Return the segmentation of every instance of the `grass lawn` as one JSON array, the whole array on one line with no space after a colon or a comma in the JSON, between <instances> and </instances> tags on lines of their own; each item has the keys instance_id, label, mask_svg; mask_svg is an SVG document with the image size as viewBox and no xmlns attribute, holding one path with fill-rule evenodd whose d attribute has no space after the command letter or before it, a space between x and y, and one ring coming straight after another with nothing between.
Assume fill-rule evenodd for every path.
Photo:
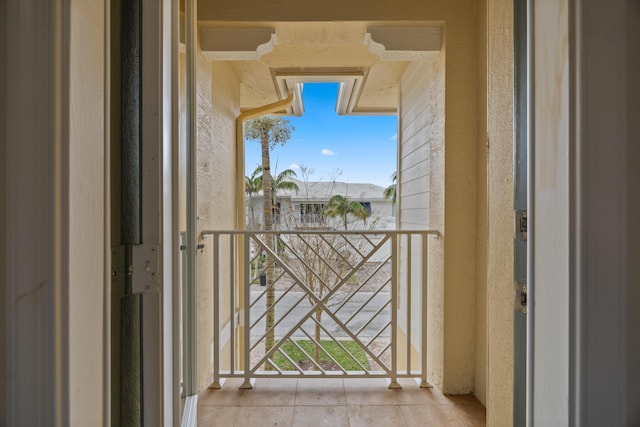
<instances>
[{"instance_id":1,"label":"grass lawn","mask_svg":"<svg viewBox=\"0 0 640 427\"><path fill-rule=\"evenodd\" d=\"M284 352L304 370L317 370L317 367L297 348L289 341L282 345L279 350L274 355L273 360L281 370L291 371L296 370L286 358L280 352ZM332 340L321 340L321 345L339 364L344 370L351 371L360 371L363 369ZM352 340L339 341L367 370L369 366L366 354L362 348ZM320 364L324 369L331 370L340 370L323 351L320 351ZM314 345L312 341L308 340L297 340L296 343L308 353L312 358L314 354Z\"/></svg>"}]
</instances>

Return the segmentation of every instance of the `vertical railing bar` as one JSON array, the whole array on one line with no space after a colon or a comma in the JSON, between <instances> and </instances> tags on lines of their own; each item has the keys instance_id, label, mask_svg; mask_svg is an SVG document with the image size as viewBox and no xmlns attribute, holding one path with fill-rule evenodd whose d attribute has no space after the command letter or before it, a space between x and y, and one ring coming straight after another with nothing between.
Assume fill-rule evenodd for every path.
<instances>
[{"instance_id":1,"label":"vertical railing bar","mask_svg":"<svg viewBox=\"0 0 640 427\"><path fill-rule=\"evenodd\" d=\"M214 360L214 374L213 383L208 387L214 389L220 389L220 355L221 351L220 346L220 304L219 299L220 277L220 238L220 234L216 233L213 236L213 249L212 253L213 261L213 334Z\"/></svg>"},{"instance_id":2,"label":"vertical railing bar","mask_svg":"<svg viewBox=\"0 0 640 427\"><path fill-rule=\"evenodd\" d=\"M427 381L427 315L428 281L428 265L429 261L428 250L428 233L424 232L422 234L422 259L424 260L422 264L422 281L421 285L422 293L422 316L421 353L422 363L421 370L422 378L420 386L422 388L427 388L432 386Z\"/></svg>"},{"instance_id":3,"label":"vertical railing bar","mask_svg":"<svg viewBox=\"0 0 640 427\"><path fill-rule=\"evenodd\" d=\"M396 234L392 234L391 238L392 244L392 266L391 313L391 322L392 326L391 333L391 359L392 357L391 375L389 387L391 389L397 389L401 388L397 381L397 303L398 281L397 267L398 253L398 239Z\"/></svg>"},{"instance_id":4,"label":"vertical railing bar","mask_svg":"<svg viewBox=\"0 0 640 427\"><path fill-rule=\"evenodd\" d=\"M230 245L229 257L230 261L229 267L230 271L229 289L230 299L229 311L230 319L230 372L232 376L235 372L235 334L236 330L235 321L236 312L235 293L236 271L236 235L229 233Z\"/></svg>"},{"instance_id":5,"label":"vertical railing bar","mask_svg":"<svg viewBox=\"0 0 640 427\"><path fill-rule=\"evenodd\" d=\"M244 373L244 381L240 388L243 389L251 389L252 387L251 383L250 354L249 348L250 344L250 286L249 265L248 261L250 257L250 234L244 234L244 256L242 262L243 262L244 276L244 290L243 294L244 298L243 305L243 316L244 322L243 335L244 347L243 345Z\"/></svg>"},{"instance_id":6,"label":"vertical railing bar","mask_svg":"<svg viewBox=\"0 0 640 427\"><path fill-rule=\"evenodd\" d=\"M407 308L406 312L407 318L406 339L407 343L407 351L406 355L407 359L406 361L407 373L411 373L411 337L412 333L411 322L411 307L412 305L411 300L412 278L411 272L412 270L412 245L413 235L409 233L404 236L407 240L407 297L406 302Z\"/></svg>"}]
</instances>

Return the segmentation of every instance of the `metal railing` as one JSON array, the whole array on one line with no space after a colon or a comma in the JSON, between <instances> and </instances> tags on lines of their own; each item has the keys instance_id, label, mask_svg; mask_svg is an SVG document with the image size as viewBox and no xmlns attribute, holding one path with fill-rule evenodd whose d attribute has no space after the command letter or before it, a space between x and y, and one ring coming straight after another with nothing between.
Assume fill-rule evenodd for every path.
<instances>
[{"instance_id":1,"label":"metal railing","mask_svg":"<svg viewBox=\"0 0 640 427\"><path fill-rule=\"evenodd\" d=\"M220 387L220 378L239 377L244 378L243 388L250 388L252 379L259 377L383 377L390 379L390 388L399 388L397 377L421 378L423 386L428 387L426 363L428 248L429 236L438 236L437 231L278 231L203 231L201 235L211 249L213 276L213 388Z\"/></svg>"}]
</instances>

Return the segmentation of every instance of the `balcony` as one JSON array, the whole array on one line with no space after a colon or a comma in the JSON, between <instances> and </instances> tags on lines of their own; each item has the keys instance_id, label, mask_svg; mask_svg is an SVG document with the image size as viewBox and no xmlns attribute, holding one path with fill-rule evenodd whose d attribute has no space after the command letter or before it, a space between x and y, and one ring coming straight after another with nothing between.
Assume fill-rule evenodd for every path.
<instances>
[{"instance_id":1,"label":"balcony","mask_svg":"<svg viewBox=\"0 0 640 427\"><path fill-rule=\"evenodd\" d=\"M273 231L203 231L202 237L211 249L213 324L211 388L219 388L225 379L242 379L241 388L249 389L258 378L334 378L386 379L390 388L401 388L400 378L414 379L424 388L430 387L427 381L427 344L425 334L427 323L428 240L439 237L436 231L377 231L277 230Z\"/></svg>"},{"instance_id":2,"label":"balcony","mask_svg":"<svg viewBox=\"0 0 640 427\"><path fill-rule=\"evenodd\" d=\"M388 390L386 380L378 378L358 379L299 379L291 378L281 379L259 378L253 390L237 390L243 380L230 378L221 390L207 389L199 394L198 426L263 426L267 425L290 426L329 426L333 427L354 426L391 426L395 427L410 426L462 426L485 427L485 408L472 396L444 396L435 388L419 388L413 379L400 379L403 390Z\"/></svg>"}]
</instances>

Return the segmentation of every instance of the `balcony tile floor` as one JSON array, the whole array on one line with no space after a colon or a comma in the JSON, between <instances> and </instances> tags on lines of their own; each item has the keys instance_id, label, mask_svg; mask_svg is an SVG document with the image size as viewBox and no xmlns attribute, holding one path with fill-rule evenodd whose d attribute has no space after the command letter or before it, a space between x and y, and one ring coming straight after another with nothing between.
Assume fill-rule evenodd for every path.
<instances>
[{"instance_id":1,"label":"balcony tile floor","mask_svg":"<svg viewBox=\"0 0 640 427\"><path fill-rule=\"evenodd\" d=\"M252 390L238 390L242 381L238 379L228 379L221 390L206 390L200 393L198 401L198 426L283 426L322 427L363 426L367 427L386 426L485 426L485 408L472 396L444 396L436 388L420 389L413 379L400 379L403 390L389 390L385 379L257 379Z\"/></svg>"}]
</instances>

